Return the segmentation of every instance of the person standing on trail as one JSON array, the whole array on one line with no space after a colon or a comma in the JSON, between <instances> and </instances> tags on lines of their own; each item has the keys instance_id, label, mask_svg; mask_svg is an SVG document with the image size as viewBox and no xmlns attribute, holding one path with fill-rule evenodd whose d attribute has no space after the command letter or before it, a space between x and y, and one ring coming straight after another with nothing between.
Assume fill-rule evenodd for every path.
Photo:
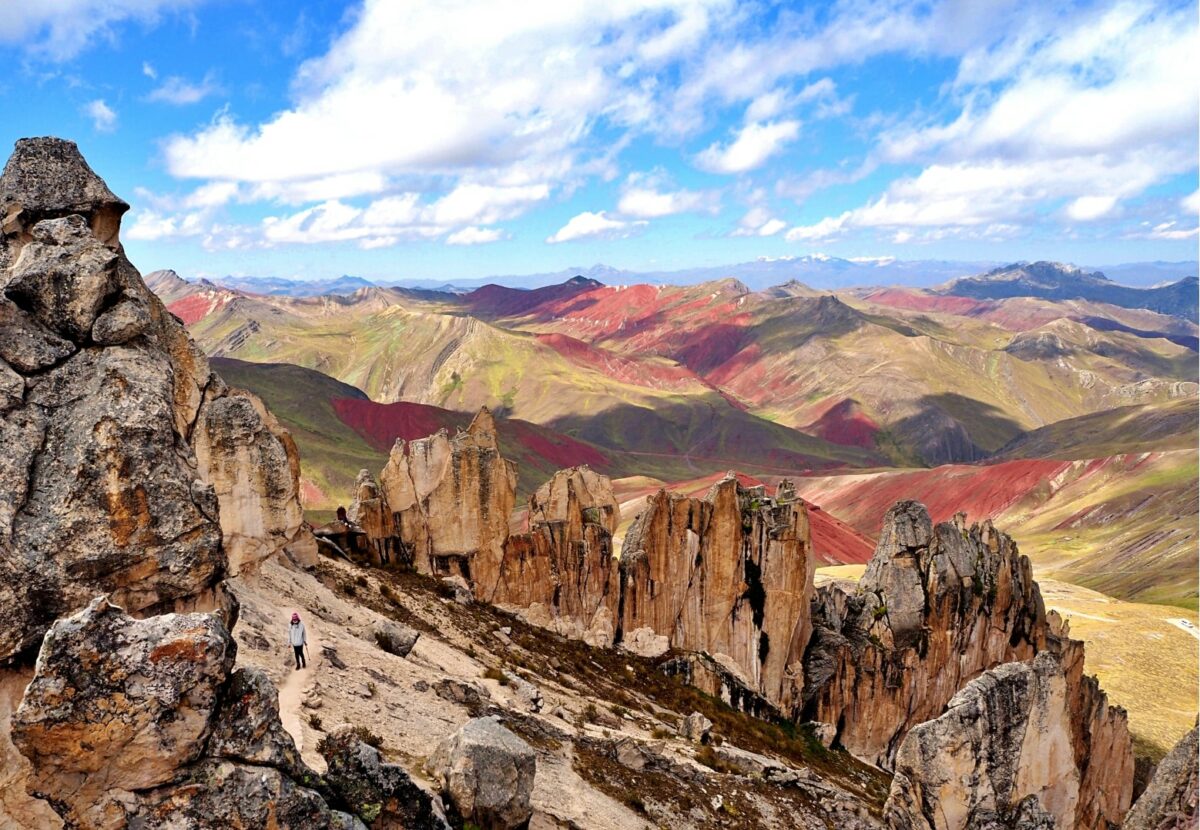
<instances>
[{"instance_id":1,"label":"person standing on trail","mask_svg":"<svg viewBox=\"0 0 1200 830\"><path fill-rule=\"evenodd\" d=\"M306 668L306 662L304 652L307 643L305 625L301 622L299 614L294 612L292 615L289 629L288 640L294 651L295 659L295 669Z\"/></svg>"}]
</instances>

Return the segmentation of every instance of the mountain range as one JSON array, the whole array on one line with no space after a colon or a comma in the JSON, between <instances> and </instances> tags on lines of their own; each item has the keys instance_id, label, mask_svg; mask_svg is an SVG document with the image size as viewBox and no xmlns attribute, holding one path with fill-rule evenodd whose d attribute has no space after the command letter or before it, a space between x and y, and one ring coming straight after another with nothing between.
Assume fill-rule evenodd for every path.
<instances>
[{"instance_id":1,"label":"mountain range","mask_svg":"<svg viewBox=\"0 0 1200 830\"><path fill-rule=\"evenodd\" d=\"M1019 263L925 289L900 286L821 291L794 279L760 291L735 278L690 285L610 284L584 273L533 290L490 284L468 292L371 286L316 296L268 295L181 280L171 272L152 273L147 280L233 382L261 394L302 445L309 507L332 509L350 489L359 468L378 469L393 440L460 428L484 404L501 416L500 441L519 467L521 492L529 493L555 468L583 462L615 478L631 494L656 482L680 485L736 469L765 481L800 476L802 492L860 535L874 532L899 480L935 505L947 480L990 497L954 499L981 516L1021 516L1035 561L1114 595L1196 605L1194 552L1197 338L1194 283L1149 290L1126 287L1072 266ZM861 543L832 525L820 542L831 550L863 551ZM1156 577L1147 583L1120 564L1135 553L1156 563ZM1124 305L1157 304L1164 312Z\"/></svg>"}]
</instances>

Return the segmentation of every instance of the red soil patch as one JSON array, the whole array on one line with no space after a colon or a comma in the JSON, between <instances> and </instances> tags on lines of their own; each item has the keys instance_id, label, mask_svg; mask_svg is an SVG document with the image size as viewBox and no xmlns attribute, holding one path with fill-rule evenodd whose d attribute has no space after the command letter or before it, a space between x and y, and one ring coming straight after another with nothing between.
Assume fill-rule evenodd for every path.
<instances>
[{"instance_id":1,"label":"red soil patch","mask_svg":"<svg viewBox=\"0 0 1200 830\"><path fill-rule=\"evenodd\" d=\"M573 364L598 371L611 378L638 386L660 389L680 389L695 385L709 386L693 372L685 367L651 363L622 356L590 345L582 341L564 334L552 333L536 335L538 342L549 346Z\"/></svg>"},{"instance_id":2,"label":"red soil patch","mask_svg":"<svg viewBox=\"0 0 1200 830\"><path fill-rule=\"evenodd\" d=\"M993 517L1037 490L1052 491L1056 477L1074 463L1069 461L1045 460L1018 460L986 466L948 465L926 470L823 477L800 478L796 480L797 490L805 497L815 500L862 532L873 533L877 531L887 510L896 502L903 499L914 499L925 504L935 522L949 520L957 512L965 512L972 521Z\"/></svg>"},{"instance_id":3,"label":"red soil patch","mask_svg":"<svg viewBox=\"0 0 1200 830\"><path fill-rule=\"evenodd\" d=\"M186 327L198 322L221 307L227 302L227 298L220 296L214 296L208 293L197 293L181 299L169 305L168 310L180 319Z\"/></svg>"},{"instance_id":4,"label":"red soil patch","mask_svg":"<svg viewBox=\"0 0 1200 830\"><path fill-rule=\"evenodd\" d=\"M866 296L867 301L889 307L919 311L938 312L959 315L969 315L993 307L993 303L962 297L938 295L899 289L884 289Z\"/></svg>"},{"instance_id":5,"label":"red soil patch","mask_svg":"<svg viewBox=\"0 0 1200 830\"><path fill-rule=\"evenodd\" d=\"M835 444L860 447L866 449L875 449L875 436L879 430L879 425L863 412L857 401L847 398L832 405L816 420L800 430Z\"/></svg>"},{"instance_id":6,"label":"red soil patch","mask_svg":"<svg viewBox=\"0 0 1200 830\"><path fill-rule=\"evenodd\" d=\"M322 490L312 481L302 477L300 481L300 499L302 505L312 505L321 503L325 501L326 496Z\"/></svg>"},{"instance_id":7,"label":"red soil patch","mask_svg":"<svg viewBox=\"0 0 1200 830\"><path fill-rule=\"evenodd\" d=\"M375 448L388 453L397 438L409 441L431 435L444 428L451 432L470 424L471 415L422 404L407 402L384 404L362 399L333 398L331 402L337 416ZM597 449L567 436L520 420L501 419L497 421L501 441L509 451L519 455L533 456L555 467L567 467L586 464L600 468L607 466L607 458Z\"/></svg>"}]
</instances>

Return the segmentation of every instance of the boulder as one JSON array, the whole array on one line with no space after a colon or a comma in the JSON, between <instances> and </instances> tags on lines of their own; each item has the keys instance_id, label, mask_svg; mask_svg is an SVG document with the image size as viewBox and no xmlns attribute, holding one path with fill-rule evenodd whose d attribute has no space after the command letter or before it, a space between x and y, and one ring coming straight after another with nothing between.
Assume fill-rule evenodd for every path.
<instances>
[{"instance_id":1,"label":"boulder","mask_svg":"<svg viewBox=\"0 0 1200 830\"><path fill-rule=\"evenodd\" d=\"M12 741L33 766L30 789L46 796L64 819L84 827L111 826L112 816L121 814L117 802L131 792L150 789L170 782L180 768L198 760L205 749L221 689L231 670L237 650L233 640L216 614L170 614L136 621L102 597L75 615L58 620L44 637L34 678L12 720Z\"/></svg>"},{"instance_id":2,"label":"boulder","mask_svg":"<svg viewBox=\"0 0 1200 830\"><path fill-rule=\"evenodd\" d=\"M713 726L711 721L698 711L694 711L685 718L684 717L681 733L684 738L695 743L707 743Z\"/></svg>"},{"instance_id":3,"label":"boulder","mask_svg":"<svg viewBox=\"0 0 1200 830\"><path fill-rule=\"evenodd\" d=\"M416 630L391 621L382 620L375 623L372 628L372 634L377 645L383 650L391 654L401 657L407 657L419 639L420 633Z\"/></svg>"},{"instance_id":4,"label":"boulder","mask_svg":"<svg viewBox=\"0 0 1200 830\"><path fill-rule=\"evenodd\" d=\"M460 575L455 575L441 578L441 584L449 590L455 602L461 605L470 605L474 600L474 595L469 583Z\"/></svg>"},{"instance_id":5,"label":"boulder","mask_svg":"<svg viewBox=\"0 0 1200 830\"><path fill-rule=\"evenodd\" d=\"M368 470L362 469L358 474L355 485L355 495L347 514L349 521L359 527L366 536L371 551L372 563L380 567L402 562L403 546L396 532L395 520L386 496Z\"/></svg>"},{"instance_id":6,"label":"boulder","mask_svg":"<svg viewBox=\"0 0 1200 830\"><path fill-rule=\"evenodd\" d=\"M441 800L417 784L401 766L383 762L378 750L360 740L352 726L341 726L325 737L318 748L328 765L325 780L330 788L352 811L374 830L406 830L412 829L449 830Z\"/></svg>"},{"instance_id":7,"label":"boulder","mask_svg":"<svg viewBox=\"0 0 1200 830\"><path fill-rule=\"evenodd\" d=\"M1178 742L1159 764L1148 786L1135 803L1125 819L1122 830L1184 830L1197 827L1200 816L1200 744L1198 730L1194 728Z\"/></svg>"},{"instance_id":8,"label":"boulder","mask_svg":"<svg viewBox=\"0 0 1200 830\"><path fill-rule=\"evenodd\" d=\"M508 830L522 826L532 815L531 797L536 770L536 757L532 748L502 725L498 717L474 718L442 742L427 763L427 768L463 819L487 830Z\"/></svg>"},{"instance_id":9,"label":"boulder","mask_svg":"<svg viewBox=\"0 0 1200 830\"><path fill-rule=\"evenodd\" d=\"M237 670L229 678L207 748L207 754L215 757L275 768L300 781L314 781L318 776L303 763L291 736L281 725L278 692L264 672L258 668L245 667Z\"/></svg>"}]
</instances>

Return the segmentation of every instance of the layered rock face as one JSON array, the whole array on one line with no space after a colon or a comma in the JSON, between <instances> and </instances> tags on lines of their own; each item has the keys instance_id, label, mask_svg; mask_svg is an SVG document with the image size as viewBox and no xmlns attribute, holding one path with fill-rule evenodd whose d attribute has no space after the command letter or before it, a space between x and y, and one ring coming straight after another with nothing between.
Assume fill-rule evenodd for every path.
<instances>
[{"instance_id":1,"label":"layered rock face","mask_svg":"<svg viewBox=\"0 0 1200 830\"><path fill-rule=\"evenodd\" d=\"M1200 742L1197 729L1192 729L1167 755L1159 764L1147 788L1130 810L1122 826L1124 830L1191 830L1200 824Z\"/></svg>"},{"instance_id":2,"label":"layered rock face","mask_svg":"<svg viewBox=\"0 0 1200 830\"><path fill-rule=\"evenodd\" d=\"M1128 807L1133 768L1123 714L1099 700L1091 710L1078 711L1078 693L1057 654L1045 651L1029 662L1003 664L975 679L951 699L944 715L913 728L906 736L896 757L896 773L884 813L891 830L966 830L970 828L1038 828L1057 830L1117 828ZM1123 735L1127 761L1111 757L1111 743ZM1098 768L1103 781L1090 774Z\"/></svg>"},{"instance_id":3,"label":"layered rock face","mask_svg":"<svg viewBox=\"0 0 1200 830\"><path fill-rule=\"evenodd\" d=\"M229 567L236 571L280 545L301 541L295 447L254 398L231 395L183 330L146 286L121 249L117 236L120 217L127 208L88 167L73 143L54 139L20 140L0 179L0 458L0 606L0 659L34 646L53 618L83 606L100 592L133 611L147 613L187 605L214 605L213 588Z\"/></svg>"},{"instance_id":4,"label":"layered rock face","mask_svg":"<svg viewBox=\"0 0 1200 830\"><path fill-rule=\"evenodd\" d=\"M673 648L728 656L750 686L787 712L795 705L804 682L801 661L810 634L809 607L812 597L815 562L809 540L807 511L803 502L796 500L787 482L781 483L774 500L767 497L762 487L744 489L732 475L714 485L702 500L661 491L654 495L628 531L621 551L617 633L618 642L647 630L665 638Z\"/></svg>"},{"instance_id":5,"label":"layered rock face","mask_svg":"<svg viewBox=\"0 0 1200 830\"><path fill-rule=\"evenodd\" d=\"M398 439L380 478L383 494L393 514L397 532L404 544L412 549L415 567L422 573L463 575L470 580L480 598L493 595L498 581L510 515L515 504L516 466L501 456L493 416L484 407L468 427L451 438L445 431L408 443Z\"/></svg>"},{"instance_id":6,"label":"layered rock face","mask_svg":"<svg viewBox=\"0 0 1200 830\"><path fill-rule=\"evenodd\" d=\"M614 637L617 584L612 538L621 517L610 480L584 466L560 471L538 489L529 502L529 532L509 536L504 545L504 555L494 593L483 598L496 604L519 607L530 621L599 646L611 645Z\"/></svg>"},{"instance_id":7,"label":"layered rock face","mask_svg":"<svg viewBox=\"0 0 1200 830\"><path fill-rule=\"evenodd\" d=\"M281 725L276 690L258 669L232 670L237 647L220 617L212 613L169 614L136 621L101 597L76 615L56 621L44 638L34 677L13 719L13 742L31 763L30 791L48 801L67 826L81 830L117 830L121 828L278 828L282 830L332 830L362 826L338 805L377 820L382 804L402 803L405 823L378 826L446 827L439 801L415 785L401 769L376 763L377 778L338 775L349 757L378 756L371 748L345 736L325 747L331 775L326 779L304 765L291 737ZM369 786L376 802L362 804L357 797Z\"/></svg>"},{"instance_id":8,"label":"layered rock face","mask_svg":"<svg viewBox=\"0 0 1200 830\"><path fill-rule=\"evenodd\" d=\"M1027 660L1046 648L1048 629L1044 607L1027 557L1020 555L1013 541L986 522L967 527L962 517L934 527L923 504L909 501L896 504L886 515L878 547L855 591L850 592L840 585L823 586L813 606L814 635L805 658L805 719L838 725L838 741L854 754L889 768L904 735L916 724L938 717L955 693L982 672L1003 663Z\"/></svg>"},{"instance_id":9,"label":"layered rock face","mask_svg":"<svg viewBox=\"0 0 1200 830\"><path fill-rule=\"evenodd\" d=\"M347 514L349 520L360 528L366 535L370 546L373 563L379 566L386 566L394 562L399 563L405 558L405 551L396 530L395 519L385 494L368 470L362 469L356 479L354 498Z\"/></svg>"}]
</instances>

